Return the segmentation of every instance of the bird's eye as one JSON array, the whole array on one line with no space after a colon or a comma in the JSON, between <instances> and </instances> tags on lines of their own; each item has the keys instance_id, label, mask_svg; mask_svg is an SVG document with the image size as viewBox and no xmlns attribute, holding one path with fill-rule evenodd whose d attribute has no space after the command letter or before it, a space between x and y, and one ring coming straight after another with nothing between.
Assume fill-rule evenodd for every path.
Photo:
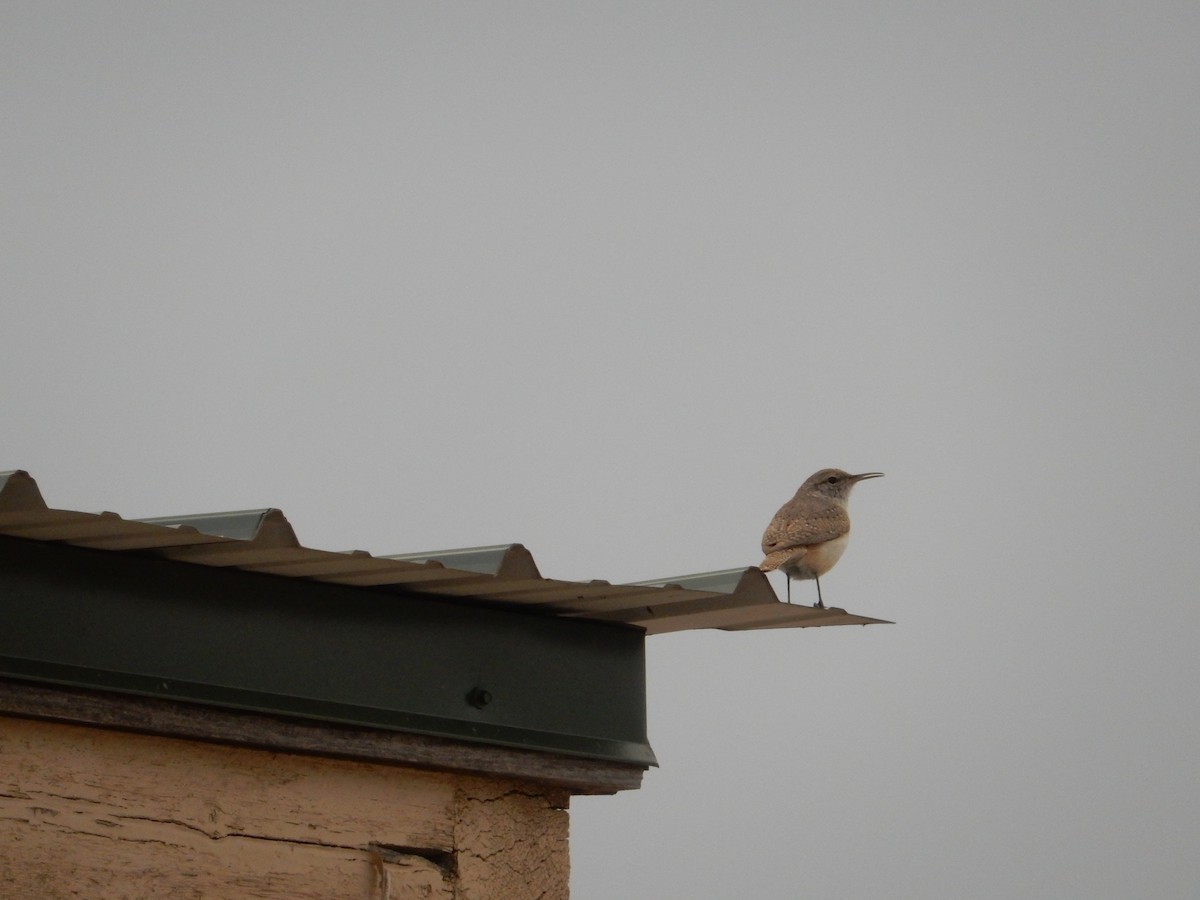
<instances>
[{"instance_id":1,"label":"bird's eye","mask_svg":"<svg viewBox=\"0 0 1200 900\"><path fill-rule=\"evenodd\" d=\"M826 484L834 484L839 483L840 479L837 475L832 475L826 478Z\"/></svg>"}]
</instances>

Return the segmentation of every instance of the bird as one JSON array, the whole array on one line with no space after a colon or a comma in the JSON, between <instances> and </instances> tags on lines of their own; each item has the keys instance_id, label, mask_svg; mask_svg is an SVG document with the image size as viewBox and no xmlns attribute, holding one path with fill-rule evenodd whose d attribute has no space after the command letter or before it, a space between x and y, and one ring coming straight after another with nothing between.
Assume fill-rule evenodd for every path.
<instances>
[{"instance_id":1,"label":"bird","mask_svg":"<svg viewBox=\"0 0 1200 900\"><path fill-rule=\"evenodd\" d=\"M848 541L850 526L846 505L852 488L860 481L883 476L878 471L853 475L837 468L826 468L816 472L803 483L792 498L780 508L763 534L762 547L765 558L758 568L765 572L780 570L787 575L787 602L791 603L790 580L816 580L818 599L813 607L825 609L818 579L834 566L842 554Z\"/></svg>"}]
</instances>

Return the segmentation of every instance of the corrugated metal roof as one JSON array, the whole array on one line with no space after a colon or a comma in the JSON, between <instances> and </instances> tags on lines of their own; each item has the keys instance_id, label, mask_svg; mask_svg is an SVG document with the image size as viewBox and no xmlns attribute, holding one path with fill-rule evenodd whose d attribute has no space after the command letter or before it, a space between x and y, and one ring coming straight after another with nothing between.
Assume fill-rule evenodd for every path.
<instances>
[{"instance_id":1,"label":"corrugated metal roof","mask_svg":"<svg viewBox=\"0 0 1200 900\"><path fill-rule=\"evenodd\" d=\"M624 623L643 628L650 634L707 628L738 630L882 623L886 620L854 615L838 608L820 609L781 602L764 574L754 566L616 586L605 581L575 582L543 578L530 552L519 544L378 556L362 551L339 552L304 548L281 510L268 509L135 520L110 512L91 513L48 508L34 479L24 470L0 472L0 534L118 552L138 552L183 562L361 587L394 588L430 595L519 608L543 614Z\"/></svg>"}]
</instances>

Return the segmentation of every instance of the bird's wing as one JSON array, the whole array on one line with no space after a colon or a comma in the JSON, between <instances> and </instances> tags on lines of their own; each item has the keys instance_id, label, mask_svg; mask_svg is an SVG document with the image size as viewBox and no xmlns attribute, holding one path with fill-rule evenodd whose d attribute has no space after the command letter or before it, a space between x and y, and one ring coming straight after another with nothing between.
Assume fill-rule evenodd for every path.
<instances>
[{"instance_id":1,"label":"bird's wing","mask_svg":"<svg viewBox=\"0 0 1200 900\"><path fill-rule=\"evenodd\" d=\"M797 516L787 505L780 510L764 532L761 549L768 556L777 551L822 543L844 535L849 529L849 519L844 508L832 505L817 515Z\"/></svg>"}]
</instances>

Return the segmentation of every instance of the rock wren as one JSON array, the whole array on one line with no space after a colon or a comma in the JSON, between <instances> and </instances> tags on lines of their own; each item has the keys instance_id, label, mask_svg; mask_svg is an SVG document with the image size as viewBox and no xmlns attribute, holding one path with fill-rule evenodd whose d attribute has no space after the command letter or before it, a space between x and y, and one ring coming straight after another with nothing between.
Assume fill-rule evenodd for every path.
<instances>
[{"instance_id":1,"label":"rock wren","mask_svg":"<svg viewBox=\"0 0 1200 900\"><path fill-rule=\"evenodd\" d=\"M814 579L817 585L818 601L814 606L825 609L818 579L836 564L847 544L850 530L850 522L846 506L852 488L859 481L883 475L874 472L852 475L840 469L822 469L808 478L789 501L775 515L763 535L762 548L765 558L758 568L765 572L780 570L787 575L787 600L790 604L790 583L792 579L801 580Z\"/></svg>"}]
</instances>

